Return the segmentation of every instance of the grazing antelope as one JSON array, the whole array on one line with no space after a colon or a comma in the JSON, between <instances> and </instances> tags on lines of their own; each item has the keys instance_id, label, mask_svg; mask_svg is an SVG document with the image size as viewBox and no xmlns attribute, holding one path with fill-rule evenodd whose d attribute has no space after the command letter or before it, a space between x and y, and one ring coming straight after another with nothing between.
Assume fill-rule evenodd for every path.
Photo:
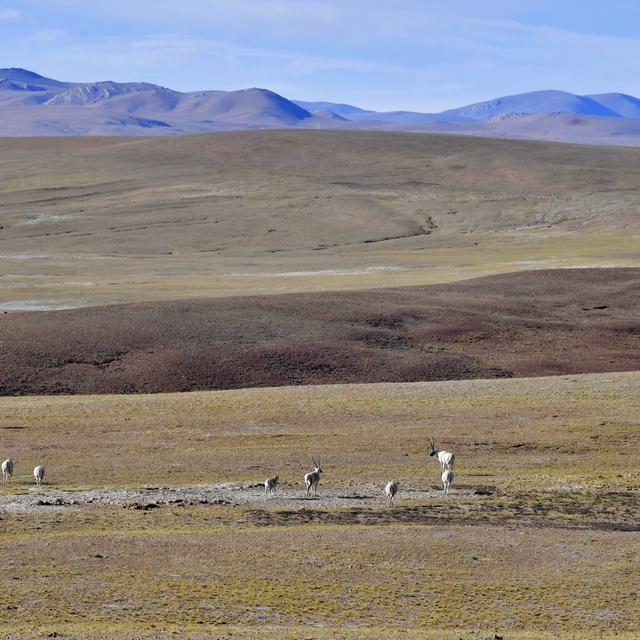
<instances>
[{"instance_id":1,"label":"grazing antelope","mask_svg":"<svg viewBox=\"0 0 640 640\"><path fill-rule=\"evenodd\" d=\"M35 467L33 471L33 475L36 481L37 485L41 485L42 484L45 473L45 467L41 465L39 465Z\"/></svg>"},{"instance_id":2,"label":"grazing antelope","mask_svg":"<svg viewBox=\"0 0 640 640\"><path fill-rule=\"evenodd\" d=\"M278 484L279 480L278 476L275 476L268 479L264 482L265 490L265 499L275 496L277 484Z\"/></svg>"},{"instance_id":3,"label":"grazing antelope","mask_svg":"<svg viewBox=\"0 0 640 640\"><path fill-rule=\"evenodd\" d=\"M3 483L7 483L11 478L14 468L14 462L10 458L3 461L1 467L2 469Z\"/></svg>"},{"instance_id":4,"label":"grazing antelope","mask_svg":"<svg viewBox=\"0 0 640 640\"><path fill-rule=\"evenodd\" d=\"M317 486L319 482L322 471L320 467L319 462L317 462L312 458L314 466L314 470L304 475L304 479L307 489L307 496L310 496L310 492L313 487L315 497L317 494Z\"/></svg>"},{"instance_id":5,"label":"grazing antelope","mask_svg":"<svg viewBox=\"0 0 640 640\"><path fill-rule=\"evenodd\" d=\"M450 469L445 469L442 473L441 480L442 478L443 489L446 496L449 492L450 488L454 478L454 472Z\"/></svg>"},{"instance_id":6,"label":"grazing antelope","mask_svg":"<svg viewBox=\"0 0 640 640\"><path fill-rule=\"evenodd\" d=\"M455 456L453 453L446 451L441 451L437 449L433 437L430 437L430 444L431 450L429 455L432 457L436 455L440 463L443 471L446 469L453 469L454 464L455 460Z\"/></svg>"},{"instance_id":7,"label":"grazing antelope","mask_svg":"<svg viewBox=\"0 0 640 640\"><path fill-rule=\"evenodd\" d=\"M390 480L385 487L384 491L388 499L389 508L393 506L394 498L398 490L398 485L394 480Z\"/></svg>"}]
</instances>

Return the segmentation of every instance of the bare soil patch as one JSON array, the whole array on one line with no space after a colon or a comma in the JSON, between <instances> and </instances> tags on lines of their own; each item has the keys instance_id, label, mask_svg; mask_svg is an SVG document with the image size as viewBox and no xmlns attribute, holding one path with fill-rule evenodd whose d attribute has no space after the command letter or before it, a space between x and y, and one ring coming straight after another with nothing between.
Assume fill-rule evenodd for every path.
<instances>
[{"instance_id":1,"label":"bare soil patch","mask_svg":"<svg viewBox=\"0 0 640 640\"><path fill-rule=\"evenodd\" d=\"M365 482L356 491L324 486L317 496L306 496L304 487L288 483L278 491L276 497L266 499L261 484L225 483L202 485L125 488L102 487L85 490L64 490L48 487L0 495L0 520L20 514L39 515L54 514L71 510L120 508L148 512L158 509L195 508L222 506L233 508L220 517L220 523L236 526L364 525L375 526L394 524L428 525L449 524L543 527L640 532L640 492L634 490L591 492L582 493L570 490L510 492L467 481L446 497L437 485L420 487L404 484L393 508L389 508L380 487Z\"/></svg>"},{"instance_id":2,"label":"bare soil patch","mask_svg":"<svg viewBox=\"0 0 640 640\"><path fill-rule=\"evenodd\" d=\"M24 490L0 496L0 513L30 513L40 511L53 511L91 506L98 507L118 506L131 509L148 510L170 506L214 505L245 506L256 511L250 513L274 512L280 514L264 524L300 523L304 521L304 516L296 518L291 515L300 512L314 512L321 515L317 517L320 522L327 509L347 508L358 510L367 507L380 507L386 504L385 497L380 488L365 482L356 492L332 487L322 487L317 496L307 496L302 483L297 486L281 485L274 498L265 499L263 485L254 483L219 483L206 485L145 487L135 488L115 488L103 487L85 490L62 490L46 486L35 490ZM412 501L431 501L442 496L440 489L434 486L425 488L405 487L403 497ZM477 496L471 487L456 489L457 499ZM256 515L253 519L257 523L260 518Z\"/></svg>"}]
</instances>

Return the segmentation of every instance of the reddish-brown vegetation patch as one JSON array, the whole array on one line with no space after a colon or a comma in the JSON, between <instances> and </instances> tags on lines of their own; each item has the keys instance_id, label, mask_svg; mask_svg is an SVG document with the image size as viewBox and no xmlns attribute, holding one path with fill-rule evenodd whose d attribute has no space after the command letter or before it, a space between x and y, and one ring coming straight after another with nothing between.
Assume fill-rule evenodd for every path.
<instances>
[{"instance_id":1,"label":"reddish-brown vegetation patch","mask_svg":"<svg viewBox=\"0 0 640 640\"><path fill-rule=\"evenodd\" d=\"M0 394L137 393L327 383L424 381L633 370L640 364L640 269L582 269L536 271L503 275L443 285L351 292L321 293L136 304L40 313L3 314L0 318Z\"/></svg>"}]
</instances>

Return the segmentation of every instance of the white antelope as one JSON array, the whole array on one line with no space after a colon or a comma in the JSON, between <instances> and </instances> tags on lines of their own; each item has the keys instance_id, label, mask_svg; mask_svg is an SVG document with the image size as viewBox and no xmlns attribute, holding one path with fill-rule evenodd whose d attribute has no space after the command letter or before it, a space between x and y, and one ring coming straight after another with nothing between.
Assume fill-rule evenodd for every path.
<instances>
[{"instance_id":1,"label":"white antelope","mask_svg":"<svg viewBox=\"0 0 640 640\"><path fill-rule=\"evenodd\" d=\"M275 476L268 479L264 482L265 490L265 498L274 497L276 492L276 488L278 484L279 480L278 476Z\"/></svg>"},{"instance_id":2,"label":"white antelope","mask_svg":"<svg viewBox=\"0 0 640 640\"><path fill-rule=\"evenodd\" d=\"M430 437L430 444L431 450L429 455L432 457L436 455L440 463L443 471L446 469L453 469L454 464L455 460L455 456L453 453L446 451L441 451L437 449L434 441L433 437Z\"/></svg>"},{"instance_id":3,"label":"white antelope","mask_svg":"<svg viewBox=\"0 0 640 640\"><path fill-rule=\"evenodd\" d=\"M314 496L318 495L317 494L317 486L320 480L320 477L322 473L322 469L320 467L319 462L317 462L312 458L314 466L314 471L305 474L304 478L305 484L307 488L307 496L310 496L311 489L313 488Z\"/></svg>"},{"instance_id":4,"label":"white antelope","mask_svg":"<svg viewBox=\"0 0 640 640\"><path fill-rule=\"evenodd\" d=\"M452 482L453 484L454 474L451 469L445 469L442 473L441 480L442 478L443 488L445 495L449 493Z\"/></svg>"},{"instance_id":5,"label":"white antelope","mask_svg":"<svg viewBox=\"0 0 640 640\"><path fill-rule=\"evenodd\" d=\"M384 491L388 499L389 508L393 506L394 498L398 490L398 485L394 480L390 480L385 487Z\"/></svg>"},{"instance_id":6,"label":"white antelope","mask_svg":"<svg viewBox=\"0 0 640 640\"><path fill-rule=\"evenodd\" d=\"M41 485L43 481L45 473L45 467L41 465L39 465L34 468L33 473L37 485Z\"/></svg>"},{"instance_id":7,"label":"white antelope","mask_svg":"<svg viewBox=\"0 0 640 640\"><path fill-rule=\"evenodd\" d=\"M14 470L14 462L10 458L3 461L1 467L2 469L3 483L7 483L10 480Z\"/></svg>"}]
</instances>

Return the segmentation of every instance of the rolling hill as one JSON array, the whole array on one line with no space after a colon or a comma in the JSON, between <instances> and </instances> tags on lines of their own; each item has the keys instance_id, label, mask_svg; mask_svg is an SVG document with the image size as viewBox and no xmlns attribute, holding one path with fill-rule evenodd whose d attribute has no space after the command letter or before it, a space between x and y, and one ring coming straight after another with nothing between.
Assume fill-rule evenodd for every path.
<instances>
[{"instance_id":1,"label":"rolling hill","mask_svg":"<svg viewBox=\"0 0 640 640\"><path fill-rule=\"evenodd\" d=\"M502 97L450 110L444 111L442 115L457 118L469 118L474 120L487 121L506 114L528 115L540 113L570 113L582 115L620 117L620 114L597 101L596 97L580 96L565 92L549 90Z\"/></svg>"},{"instance_id":2,"label":"rolling hill","mask_svg":"<svg viewBox=\"0 0 640 640\"><path fill-rule=\"evenodd\" d=\"M0 136L83 135L159 135L262 128L292 128L398 130L539 139L600 144L640 145L640 99L621 93L598 94L581 96L561 91L549 90L502 97L436 113L405 111L378 112L343 103L294 101L266 89L252 88L234 91L209 90L185 93L149 83L104 81L84 83L61 82L24 69L0 69ZM580 116L579 122L569 116Z\"/></svg>"},{"instance_id":3,"label":"rolling hill","mask_svg":"<svg viewBox=\"0 0 640 640\"><path fill-rule=\"evenodd\" d=\"M100 305L116 303L302 291L322 291L441 283L479 275L536 268L638 266L640 150L459 136L370 131L288 129L161 137L63 137L3 139L0 161L0 310Z\"/></svg>"},{"instance_id":4,"label":"rolling hill","mask_svg":"<svg viewBox=\"0 0 640 640\"><path fill-rule=\"evenodd\" d=\"M502 275L444 285L351 292L318 293L133 304L39 313L3 314L0 318L0 395L66 393L141 393L331 383L427 381L636 370L640 361L640 269L581 269L560 271L546 270Z\"/></svg>"}]
</instances>

